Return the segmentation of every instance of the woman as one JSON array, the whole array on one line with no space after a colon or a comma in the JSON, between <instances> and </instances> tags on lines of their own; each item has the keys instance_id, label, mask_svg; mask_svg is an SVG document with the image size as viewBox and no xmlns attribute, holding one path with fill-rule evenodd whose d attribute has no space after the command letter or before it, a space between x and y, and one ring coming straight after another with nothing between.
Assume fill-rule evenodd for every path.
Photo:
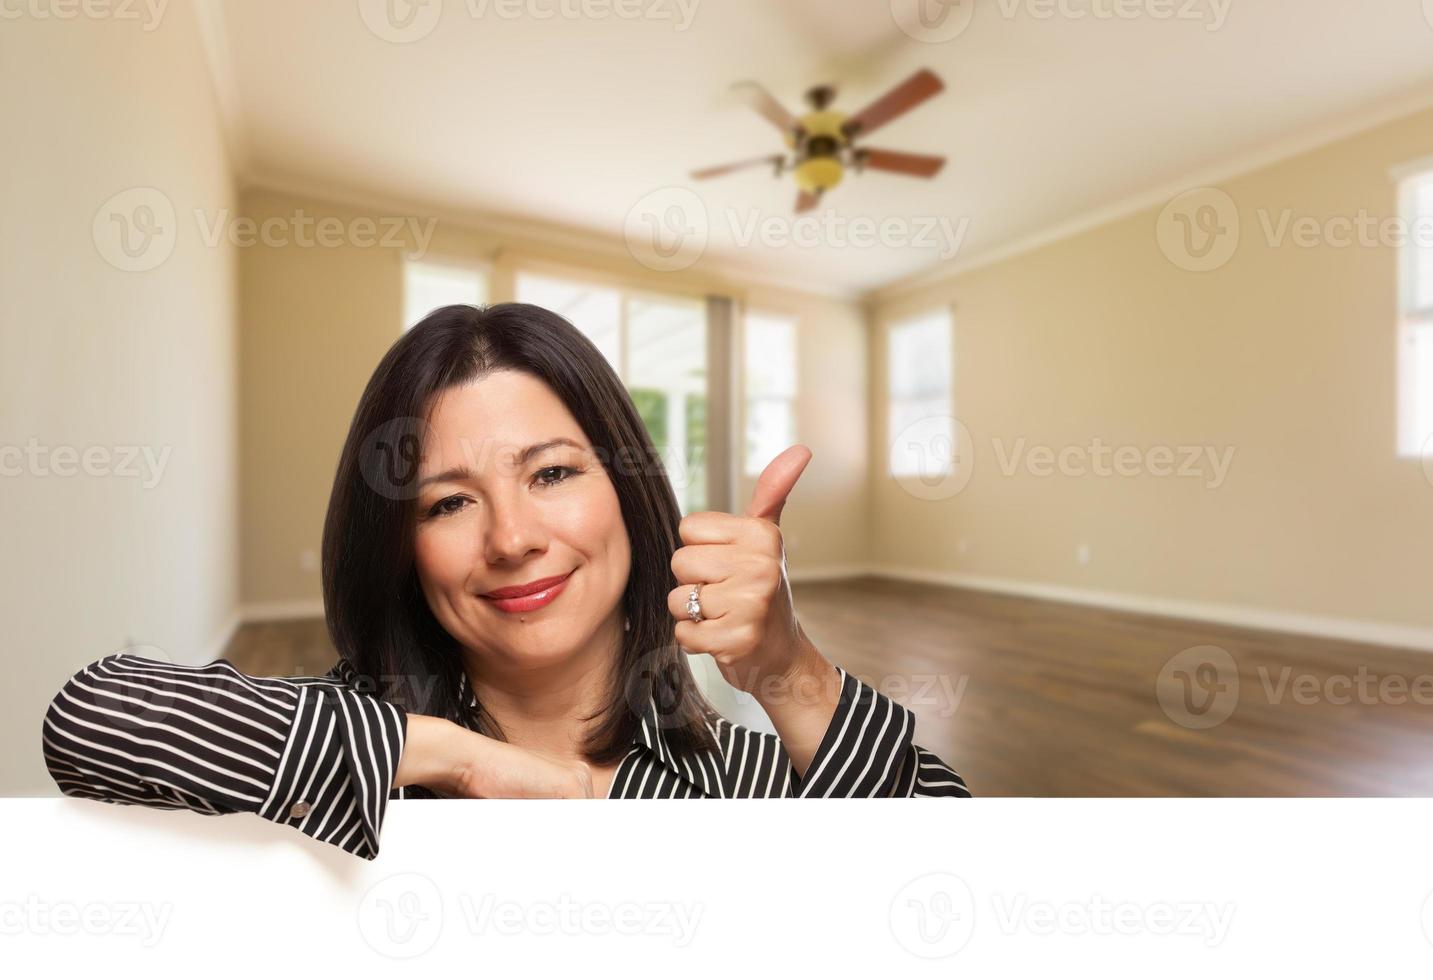
<instances>
[{"instance_id":1,"label":"woman","mask_svg":"<svg viewBox=\"0 0 1433 980\"><path fill-rule=\"evenodd\" d=\"M253 812L368 859L375 858L387 799L411 797L598 797L969 796L959 775L912 741L912 714L827 661L805 635L793 611L779 527L782 506L811 454L793 446L766 468L746 514L680 514L673 491L630 397L598 349L565 319L533 305L439 308L411 330L382 358L360 401L339 462L323 534L323 583L327 625L340 659L324 677L260 678L243 675L226 661L190 668L121 652L78 671L51 702L42 733L48 770L66 795L214 814ZM682 649L711 653L727 680L755 697L773 721L775 736L738 727L717 714L699 693Z\"/></svg>"}]
</instances>

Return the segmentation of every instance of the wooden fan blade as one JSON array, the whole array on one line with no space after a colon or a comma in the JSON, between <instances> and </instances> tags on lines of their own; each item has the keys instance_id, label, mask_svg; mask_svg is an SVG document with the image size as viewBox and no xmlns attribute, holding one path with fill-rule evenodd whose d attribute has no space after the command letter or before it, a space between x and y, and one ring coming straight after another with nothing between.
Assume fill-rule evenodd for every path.
<instances>
[{"instance_id":1,"label":"wooden fan blade","mask_svg":"<svg viewBox=\"0 0 1433 980\"><path fill-rule=\"evenodd\" d=\"M935 176L943 167L946 161L945 157L916 154L885 150L864 148L859 151L862 161L861 167L927 178Z\"/></svg>"},{"instance_id":2,"label":"wooden fan blade","mask_svg":"<svg viewBox=\"0 0 1433 980\"><path fill-rule=\"evenodd\" d=\"M842 125L848 139L860 135L866 135L888 122L909 111L943 90L943 82L933 72L922 68L905 81L849 119Z\"/></svg>"},{"instance_id":3,"label":"wooden fan blade","mask_svg":"<svg viewBox=\"0 0 1433 980\"><path fill-rule=\"evenodd\" d=\"M780 155L771 155L693 171L690 176L694 179L705 179L761 165L774 167L785 159Z\"/></svg>"},{"instance_id":4,"label":"wooden fan blade","mask_svg":"<svg viewBox=\"0 0 1433 980\"><path fill-rule=\"evenodd\" d=\"M737 83L733 87L753 109L777 127L784 135L792 133L797 127L797 119L778 102L771 93L758 83L752 81Z\"/></svg>"},{"instance_id":5,"label":"wooden fan blade","mask_svg":"<svg viewBox=\"0 0 1433 980\"><path fill-rule=\"evenodd\" d=\"M818 204L820 199L818 195L803 190L799 192L795 207L796 213L802 213L814 209Z\"/></svg>"}]
</instances>

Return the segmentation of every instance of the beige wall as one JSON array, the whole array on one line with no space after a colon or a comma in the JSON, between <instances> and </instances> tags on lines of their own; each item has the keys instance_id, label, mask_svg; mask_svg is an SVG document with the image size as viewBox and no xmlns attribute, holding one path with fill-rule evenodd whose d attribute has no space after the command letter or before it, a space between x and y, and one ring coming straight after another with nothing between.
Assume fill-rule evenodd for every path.
<instances>
[{"instance_id":1,"label":"beige wall","mask_svg":"<svg viewBox=\"0 0 1433 980\"><path fill-rule=\"evenodd\" d=\"M878 336L891 321L938 304L955 304L956 414L972 432L976 464L965 490L946 500L919 500L878 469L873 475L873 560L886 568L913 569L958 581L1069 589L1423 628L1433 626L1433 488L1416 459L1396 459L1396 252L1391 248L1272 245L1260 213L1276 228L1282 212L1319 218L1398 215L1391 166L1433 154L1433 115L1424 113L1219 184L1237 204L1242 239L1228 265L1202 274L1185 271L1164 257L1156 236L1157 208L925 288L888 288L873 301ZM1054 448L1103 444L1234 447L1228 479L1215 490L1188 478L1003 475L994 439L1008 449L1019 439ZM886 454L886 373L878 341L873 366L873 459ZM1088 565L1076 560L1080 544L1090 547Z\"/></svg>"},{"instance_id":2,"label":"beige wall","mask_svg":"<svg viewBox=\"0 0 1433 980\"><path fill-rule=\"evenodd\" d=\"M179 663L211 658L237 603L236 261L232 249L205 245L193 212L200 208L208 220L233 204L232 184L213 94L191 9L174 3L153 31L132 20L6 20L0 36L0 129L5 135L0 193L0 445L91 452L89 468L64 477L70 464L60 452L0 476L0 510L5 514L0 600L3 605L8 710L0 715L0 792L9 795L56 794L41 760L41 721L51 697L74 670L131 643L155 645ZM115 194L137 186L151 188L174 207L173 254L148 271L122 271L103 258L115 254L102 233L113 226L101 208ZM165 464L131 478L115 455L105 464L100 452L124 452L124 446L148 449ZM101 239L91 233L100 214ZM139 250L140 260L163 254Z\"/></svg>"},{"instance_id":3,"label":"beige wall","mask_svg":"<svg viewBox=\"0 0 1433 980\"><path fill-rule=\"evenodd\" d=\"M352 412L374 366L399 334L402 315L402 248L381 245L317 247L255 245L241 249L242 371L243 602L261 615L313 610L321 594L317 566L304 567L303 551L317 553L333 473ZM567 248L486 229L461 219L438 218L428 254L491 265L490 299L511 299L515 273L522 268L564 271L636 288L694 295L717 292L765 309L796 314L801 319L798 436L815 454L783 519L793 575L864 563L867 551L867 328L859 305L791 290L752 287L700 272L655 273L597 236ZM257 222L333 218L347 225L360 218L384 219L416 212L412 207L362 207L256 186L242 194L242 213ZM755 481L742 481L743 505Z\"/></svg>"}]
</instances>

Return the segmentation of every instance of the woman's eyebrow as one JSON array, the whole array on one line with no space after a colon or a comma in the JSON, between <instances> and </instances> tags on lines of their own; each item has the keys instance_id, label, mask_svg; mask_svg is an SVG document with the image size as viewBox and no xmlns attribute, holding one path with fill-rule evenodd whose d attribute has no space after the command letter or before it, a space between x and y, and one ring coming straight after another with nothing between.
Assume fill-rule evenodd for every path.
<instances>
[{"instance_id":1,"label":"woman's eyebrow","mask_svg":"<svg viewBox=\"0 0 1433 980\"><path fill-rule=\"evenodd\" d=\"M583 451L585 447L570 438L560 437L529 445L515 455L514 466L523 466L534 456L548 449L564 445ZM466 465L458 465L442 472L421 479L416 488L420 490L433 483L470 480L474 477L473 471Z\"/></svg>"}]
</instances>

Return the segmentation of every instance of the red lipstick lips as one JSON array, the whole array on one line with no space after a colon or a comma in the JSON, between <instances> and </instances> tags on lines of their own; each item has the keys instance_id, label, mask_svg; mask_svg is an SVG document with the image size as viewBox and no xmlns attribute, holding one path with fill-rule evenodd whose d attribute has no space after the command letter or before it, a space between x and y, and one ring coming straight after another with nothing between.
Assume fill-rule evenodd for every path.
<instances>
[{"instance_id":1,"label":"red lipstick lips","mask_svg":"<svg viewBox=\"0 0 1433 980\"><path fill-rule=\"evenodd\" d=\"M553 601L562 591L571 572L562 575L545 578L520 585L504 587L481 595L502 611L509 612L528 612L542 607Z\"/></svg>"}]
</instances>

